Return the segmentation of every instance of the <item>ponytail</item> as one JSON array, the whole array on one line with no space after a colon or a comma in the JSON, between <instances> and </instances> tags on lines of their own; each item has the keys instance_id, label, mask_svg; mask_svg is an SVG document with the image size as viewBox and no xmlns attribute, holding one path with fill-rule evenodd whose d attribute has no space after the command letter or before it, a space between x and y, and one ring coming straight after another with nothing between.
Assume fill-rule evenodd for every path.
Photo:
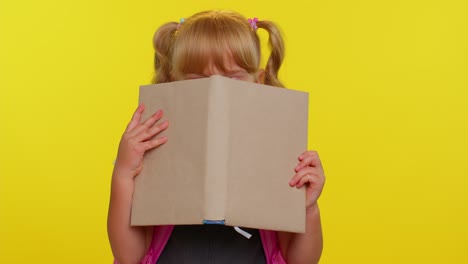
<instances>
[{"instance_id":1,"label":"ponytail","mask_svg":"<svg viewBox=\"0 0 468 264\"><path fill-rule=\"evenodd\" d=\"M177 29L178 23L174 22L170 22L161 26L155 33L153 40L153 45L155 50L154 63L155 75L153 79L153 83L160 83L171 82L173 78L172 78L171 74L172 66L171 60L172 56L174 36Z\"/></svg>"},{"instance_id":2,"label":"ponytail","mask_svg":"<svg viewBox=\"0 0 468 264\"><path fill-rule=\"evenodd\" d=\"M270 57L268 59L265 69L265 77L264 82L265 84L280 87L284 87L284 85L279 81L278 77L278 73L284 58L284 43L280 32L277 26L273 22L267 21L263 21L259 20L256 24L258 28L261 28L265 30L269 33L269 47L271 51Z\"/></svg>"}]
</instances>

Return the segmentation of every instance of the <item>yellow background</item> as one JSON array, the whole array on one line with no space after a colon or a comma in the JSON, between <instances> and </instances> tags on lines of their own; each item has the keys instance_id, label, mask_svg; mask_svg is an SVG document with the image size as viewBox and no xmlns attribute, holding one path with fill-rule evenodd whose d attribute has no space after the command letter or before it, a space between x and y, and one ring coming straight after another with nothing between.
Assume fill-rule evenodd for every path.
<instances>
[{"instance_id":1,"label":"yellow background","mask_svg":"<svg viewBox=\"0 0 468 264\"><path fill-rule=\"evenodd\" d=\"M27 1L0 0L0 263L110 263L112 259L106 232L106 219L112 166L120 136L137 104L138 86L149 82L152 76L152 34L158 26L205 9L222 8L234 9L247 16L276 21L284 31L287 53L281 76L288 87L310 92L310 148L319 150L326 170L327 182L321 200L325 245L321 263L468 263L468 45L468 2L463 0L363 1L266 1L262 0L242 1L215 0L193 1L61 1L57 0Z\"/></svg>"}]
</instances>

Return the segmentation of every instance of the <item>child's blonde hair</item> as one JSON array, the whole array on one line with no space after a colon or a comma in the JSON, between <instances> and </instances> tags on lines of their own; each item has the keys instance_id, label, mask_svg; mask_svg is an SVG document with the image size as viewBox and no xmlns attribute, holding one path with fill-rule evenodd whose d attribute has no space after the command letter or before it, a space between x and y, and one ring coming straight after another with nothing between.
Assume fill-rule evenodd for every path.
<instances>
[{"instance_id":1,"label":"child's blonde hair","mask_svg":"<svg viewBox=\"0 0 468 264\"><path fill-rule=\"evenodd\" d=\"M153 43L155 50L154 66L156 72L152 83L162 83L182 79L185 73L201 73L209 63L213 62L218 69L225 71L225 59L231 56L237 64L251 74L258 74L261 54L259 37L246 18L237 13L229 11L204 11L187 18L181 23L170 22L160 27L154 35ZM273 86L284 87L278 79L278 73L284 57L284 46L282 37L276 25L272 22L259 20L255 25L269 32L269 44L271 52L266 65L264 83Z\"/></svg>"}]
</instances>

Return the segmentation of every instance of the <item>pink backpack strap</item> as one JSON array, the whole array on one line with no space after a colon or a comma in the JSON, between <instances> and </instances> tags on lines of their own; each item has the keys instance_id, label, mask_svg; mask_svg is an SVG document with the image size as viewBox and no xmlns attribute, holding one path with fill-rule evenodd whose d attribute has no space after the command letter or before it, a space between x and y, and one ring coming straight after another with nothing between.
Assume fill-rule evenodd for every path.
<instances>
[{"instance_id":1,"label":"pink backpack strap","mask_svg":"<svg viewBox=\"0 0 468 264\"><path fill-rule=\"evenodd\" d=\"M154 264L161 254L166 244L169 239L174 227L173 225L169 225L167 226L155 226L154 228L152 241L147 253L140 263L141 264ZM115 260L114 259L114 264L118 264L119 263Z\"/></svg>"},{"instance_id":2,"label":"pink backpack strap","mask_svg":"<svg viewBox=\"0 0 468 264\"><path fill-rule=\"evenodd\" d=\"M283 257L281 253L277 236L277 232L276 231L264 230L259 230L265 255L266 257L267 264L286 264L286 262Z\"/></svg>"}]
</instances>

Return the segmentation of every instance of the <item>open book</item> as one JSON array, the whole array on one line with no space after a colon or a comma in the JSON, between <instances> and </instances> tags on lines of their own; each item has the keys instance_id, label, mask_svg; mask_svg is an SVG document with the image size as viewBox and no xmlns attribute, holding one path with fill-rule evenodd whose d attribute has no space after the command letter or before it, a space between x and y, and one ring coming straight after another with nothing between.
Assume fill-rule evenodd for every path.
<instances>
[{"instance_id":1,"label":"open book","mask_svg":"<svg viewBox=\"0 0 468 264\"><path fill-rule=\"evenodd\" d=\"M169 128L158 136L168 136L168 142L161 146L146 153L144 159L142 172L136 177L133 199L131 221L131 225L169 225L213 223L263 229L296 232L305 232L305 190L289 187L289 181L294 174L294 168L298 163L297 157L307 149L308 107L308 93L236 80L216 75L207 78L150 85L140 87L140 103L145 104L146 109L142 117L142 122L158 109L162 109L170 123Z\"/></svg>"}]
</instances>

